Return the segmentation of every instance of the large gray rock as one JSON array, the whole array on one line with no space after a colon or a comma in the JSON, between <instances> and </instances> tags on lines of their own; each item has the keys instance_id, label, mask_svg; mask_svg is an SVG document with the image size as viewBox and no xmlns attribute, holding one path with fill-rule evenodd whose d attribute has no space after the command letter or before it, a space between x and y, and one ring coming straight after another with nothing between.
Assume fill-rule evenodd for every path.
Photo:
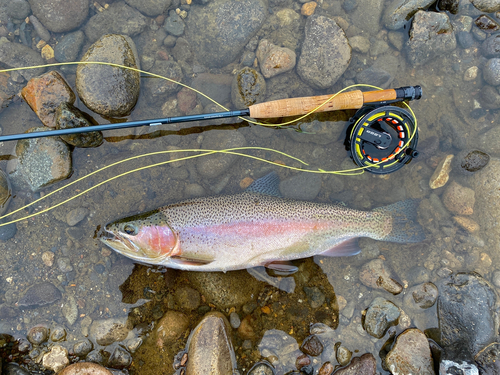
<instances>
[{"instance_id":1,"label":"large gray rock","mask_svg":"<svg viewBox=\"0 0 500 375\"><path fill-rule=\"evenodd\" d=\"M147 25L147 18L138 11L134 9L122 2L115 2L104 12L99 12L92 17L87 23L84 28L85 33L90 42L94 42L105 34L122 34L132 37L144 31Z\"/></svg>"},{"instance_id":2,"label":"large gray rock","mask_svg":"<svg viewBox=\"0 0 500 375\"><path fill-rule=\"evenodd\" d=\"M237 58L246 44L261 27L267 15L267 3L262 0L217 0L206 6L193 5L191 9L187 24L186 38L188 39L199 62L209 67L222 67L230 63Z\"/></svg>"},{"instance_id":3,"label":"large gray rock","mask_svg":"<svg viewBox=\"0 0 500 375\"><path fill-rule=\"evenodd\" d=\"M127 4L136 9L145 15L153 17L161 14L165 12L171 4L171 0L124 0Z\"/></svg>"},{"instance_id":4,"label":"large gray rock","mask_svg":"<svg viewBox=\"0 0 500 375\"><path fill-rule=\"evenodd\" d=\"M80 26L84 22L87 17L89 8L89 0L29 0L31 7L33 13L44 26L49 30L57 33L70 31Z\"/></svg>"},{"instance_id":5,"label":"large gray rock","mask_svg":"<svg viewBox=\"0 0 500 375\"><path fill-rule=\"evenodd\" d=\"M386 27L391 30L397 30L401 28L407 24L412 16L419 10L425 9L436 1L432 0L393 0L393 2L385 9L384 14L383 21Z\"/></svg>"},{"instance_id":6,"label":"large gray rock","mask_svg":"<svg viewBox=\"0 0 500 375\"><path fill-rule=\"evenodd\" d=\"M312 86L319 89L326 89L332 86L340 77L344 73L348 66L351 58L351 48L344 32L336 22L329 18L322 16L310 16L306 22L305 35L305 39L302 48L302 52L297 65L297 72L303 81Z\"/></svg>"},{"instance_id":7,"label":"large gray rock","mask_svg":"<svg viewBox=\"0 0 500 375\"><path fill-rule=\"evenodd\" d=\"M453 51L456 47L456 40L452 25L447 14L432 12L418 11L415 15L410 32L410 37L407 43L408 51L408 59L411 64L416 65L421 65L438 56Z\"/></svg>"},{"instance_id":8,"label":"large gray rock","mask_svg":"<svg viewBox=\"0 0 500 375\"><path fill-rule=\"evenodd\" d=\"M9 42L5 37L0 40L0 62L11 68L17 68L22 67L43 65L45 62L38 52L22 44ZM34 77L42 74L45 70L45 68L39 68L35 69L20 70L19 72L27 81Z\"/></svg>"},{"instance_id":9,"label":"large gray rock","mask_svg":"<svg viewBox=\"0 0 500 375\"><path fill-rule=\"evenodd\" d=\"M78 66L76 74L76 88L81 99L88 108L97 113L106 116L121 116L128 115L136 104L140 90L140 76L138 72L105 65L91 64L83 64ZM81 61L97 61L113 63L135 68L138 68L133 51L133 41L121 35L112 34L104 36L91 46L83 57Z\"/></svg>"}]
</instances>

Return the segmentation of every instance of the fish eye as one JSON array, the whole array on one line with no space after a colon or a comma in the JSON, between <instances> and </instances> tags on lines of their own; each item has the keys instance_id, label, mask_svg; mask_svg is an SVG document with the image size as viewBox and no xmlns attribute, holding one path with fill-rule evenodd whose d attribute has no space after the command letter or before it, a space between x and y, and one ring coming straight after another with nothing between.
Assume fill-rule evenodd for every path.
<instances>
[{"instance_id":1,"label":"fish eye","mask_svg":"<svg viewBox=\"0 0 500 375\"><path fill-rule=\"evenodd\" d=\"M123 232L130 235L136 235L138 231L137 232L137 227L131 224L125 224L123 228Z\"/></svg>"}]
</instances>

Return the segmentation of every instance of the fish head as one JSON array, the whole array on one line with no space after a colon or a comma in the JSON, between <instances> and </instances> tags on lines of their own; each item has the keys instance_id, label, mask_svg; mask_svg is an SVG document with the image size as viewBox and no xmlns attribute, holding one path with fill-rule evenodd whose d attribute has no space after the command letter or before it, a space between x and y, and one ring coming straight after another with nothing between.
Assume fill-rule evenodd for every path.
<instances>
[{"instance_id":1,"label":"fish head","mask_svg":"<svg viewBox=\"0 0 500 375\"><path fill-rule=\"evenodd\" d=\"M178 235L173 231L165 217L162 213L157 210L139 215L124 218L110 223L105 226L104 232L99 239L105 244L117 252L134 260L150 264L163 264L170 257L180 254Z\"/></svg>"}]
</instances>

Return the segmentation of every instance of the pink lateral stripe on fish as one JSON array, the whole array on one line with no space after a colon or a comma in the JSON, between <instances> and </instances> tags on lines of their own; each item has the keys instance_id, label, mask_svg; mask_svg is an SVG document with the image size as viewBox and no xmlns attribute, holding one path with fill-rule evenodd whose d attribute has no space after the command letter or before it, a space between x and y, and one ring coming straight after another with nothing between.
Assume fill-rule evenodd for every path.
<instances>
[{"instance_id":1,"label":"pink lateral stripe on fish","mask_svg":"<svg viewBox=\"0 0 500 375\"><path fill-rule=\"evenodd\" d=\"M406 200L369 211L354 210L340 205L304 201L282 198L278 190L279 177L273 172L255 181L244 193L191 199L163 207L153 211L121 219L106 225L101 241L118 252L136 261L186 270L207 271L224 271L249 268L262 265L277 269L285 262L320 254L330 256L345 256L357 254L360 250L349 241L359 237L368 237L379 240L403 243L420 242L425 238L421 227L416 221L417 200ZM283 270L289 270L289 266L282 266Z\"/></svg>"}]
</instances>

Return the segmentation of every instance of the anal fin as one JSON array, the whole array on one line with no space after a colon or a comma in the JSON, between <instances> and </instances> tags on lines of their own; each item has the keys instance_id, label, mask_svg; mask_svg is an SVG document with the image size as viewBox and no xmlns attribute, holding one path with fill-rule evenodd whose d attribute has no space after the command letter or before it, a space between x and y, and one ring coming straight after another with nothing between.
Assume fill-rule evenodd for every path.
<instances>
[{"instance_id":1,"label":"anal fin","mask_svg":"<svg viewBox=\"0 0 500 375\"><path fill-rule=\"evenodd\" d=\"M359 254L361 250L358 244L358 238L354 238L340 243L335 245L329 249L317 255L320 255L330 257L351 256Z\"/></svg>"}]
</instances>

